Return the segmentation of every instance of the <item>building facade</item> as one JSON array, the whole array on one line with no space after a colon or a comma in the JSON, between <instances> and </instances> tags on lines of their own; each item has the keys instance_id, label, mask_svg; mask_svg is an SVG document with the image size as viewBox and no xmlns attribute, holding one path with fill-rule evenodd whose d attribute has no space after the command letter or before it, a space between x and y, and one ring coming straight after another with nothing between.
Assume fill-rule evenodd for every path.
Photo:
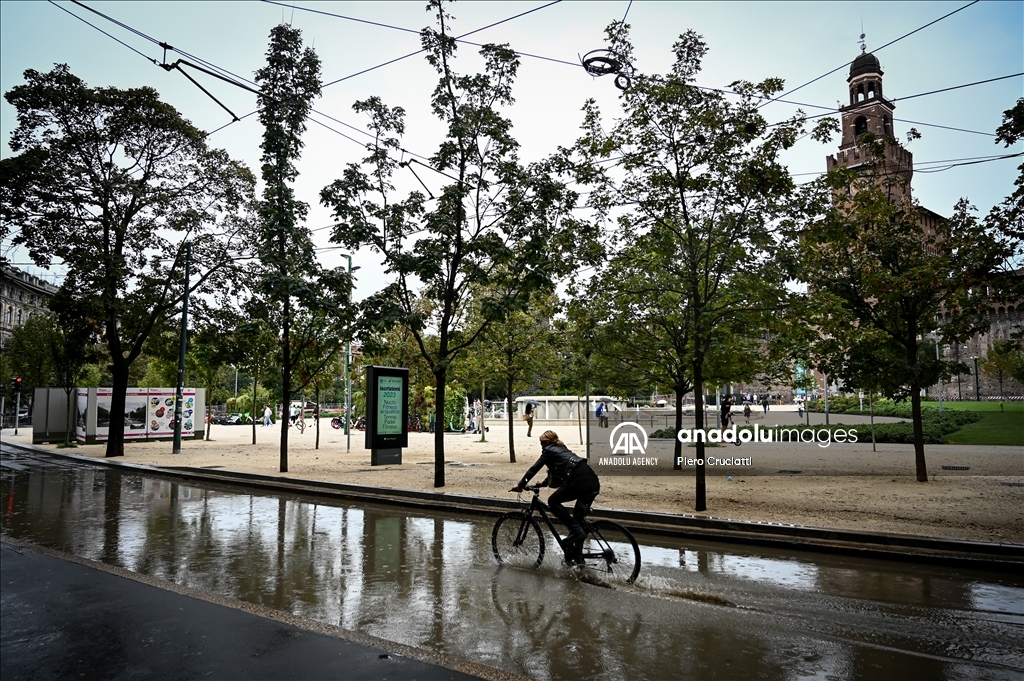
<instances>
[{"instance_id":1,"label":"building facade","mask_svg":"<svg viewBox=\"0 0 1024 681\"><path fill-rule=\"evenodd\" d=\"M14 329L21 326L30 318L36 315L48 313L47 303L50 297L57 291L57 287L33 275L12 266L0 265L0 347L5 346Z\"/></svg>"}]
</instances>

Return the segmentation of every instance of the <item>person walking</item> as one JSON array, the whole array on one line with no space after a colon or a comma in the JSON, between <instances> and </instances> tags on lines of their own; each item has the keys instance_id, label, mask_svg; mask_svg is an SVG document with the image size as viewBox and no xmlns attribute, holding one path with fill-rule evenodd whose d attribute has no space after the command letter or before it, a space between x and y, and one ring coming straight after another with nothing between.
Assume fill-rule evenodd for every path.
<instances>
[{"instance_id":1,"label":"person walking","mask_svg":"<svg viewBox=\"0 0 1024 681\"><path fill-rule=\"evenodd\" d=\"M744 405L743 413L745 420L746 425L750 425L751 409L749 403Z\"/></svg>"},{"instance_id":2,"label":"person walking","mask_svg":"<svg viewBox=\"0 0 1024 681\"><path fill-rule=\"evenodd\" d=\"M528 430L527 437L531 437L534 418L534 406L532 402L527 401L525 404L525 409L523 419L528 425Z\"/></svg>"},{"instance_id":3,"label":"person walking","mask_svg":"<svg viewBox=\"0 0 1024 681\"><path fill-rule=\"evenodd\" d=\"M263 427L268 427L272 425L272 413L269 405L265 404L263 406Z\"/></svg>"}]
</instances>

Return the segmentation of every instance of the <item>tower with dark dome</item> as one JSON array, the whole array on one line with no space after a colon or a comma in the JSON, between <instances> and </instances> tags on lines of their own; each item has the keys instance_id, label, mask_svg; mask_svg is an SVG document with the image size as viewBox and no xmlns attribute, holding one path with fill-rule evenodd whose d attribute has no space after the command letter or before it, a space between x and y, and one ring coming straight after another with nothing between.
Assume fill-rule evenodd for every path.
<instances>
[{"instance_id":1,"label":"tower with dark dome","mask_svg":"<svg viewBox=\"0 0 1024 681\"><path fill-rule=\"evenodd\" d=\"M849 85L849 104L840 107L842 136L839 152L834 156L827 157L827 169L831 171L840 166L863 170L864 174L898 173L904 181L905 188L898 193L909 195L913 168L912 154L900 145L896 139L893 126L894 103L883 96L883 72L878 59L872 53L866 52L862 45L862 52L852 63L847 81ZM863 136L869 132L874 138L887 140L883 171L879 163L865 148Z\"/></svg>"}]
</instances>

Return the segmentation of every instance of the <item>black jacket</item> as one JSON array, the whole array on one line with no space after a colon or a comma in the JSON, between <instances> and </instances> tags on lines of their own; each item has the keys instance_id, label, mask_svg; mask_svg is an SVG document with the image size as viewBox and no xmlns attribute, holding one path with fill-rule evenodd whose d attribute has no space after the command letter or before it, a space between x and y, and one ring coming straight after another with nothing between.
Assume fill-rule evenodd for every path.
<instances>
[{"instance_id":1,"label":"black jacket","mask_svg":"<svg viewBox=\"0 0 1024 681\"><path fill-rule=\"evenodd\" d=\"M529 469L519 483L520 488L526 486L529 482L543 466L547 466L556 484L563 484L568 478L573 468L586 460L577 456L563 445L551 444L544 448L540 457Z\"/></svg>"}]
</instances>

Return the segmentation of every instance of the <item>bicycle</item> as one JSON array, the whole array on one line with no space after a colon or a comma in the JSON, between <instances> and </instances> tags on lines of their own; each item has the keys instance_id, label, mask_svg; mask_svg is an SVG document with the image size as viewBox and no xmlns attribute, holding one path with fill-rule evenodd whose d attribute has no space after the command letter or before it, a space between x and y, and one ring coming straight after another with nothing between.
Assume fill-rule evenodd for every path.
<instances>
[{"instance_id":1,"label":"bicycle","mask_svg":"<svg viewBox=\"0 0 1024 681\"><path fill-rule=\"evenodd\" d=\"M522 510L505 513L497 520L492 533L492 550L499 564L516 564L535 569L539 568L543 561L545 549L543 533L534 515L538 513L564 553L566 546L563 538L559 535L548 513L551 509L539 498L540 485L528 485L523 490L533 492L531 503ZM613 582L632 584L638 576L641 564L640 551L637 541L629 530L616 522L605 520L591 521L584 519L581 524L584 534L581 555L583 566Z\"/></svg>"}]
</instances>

